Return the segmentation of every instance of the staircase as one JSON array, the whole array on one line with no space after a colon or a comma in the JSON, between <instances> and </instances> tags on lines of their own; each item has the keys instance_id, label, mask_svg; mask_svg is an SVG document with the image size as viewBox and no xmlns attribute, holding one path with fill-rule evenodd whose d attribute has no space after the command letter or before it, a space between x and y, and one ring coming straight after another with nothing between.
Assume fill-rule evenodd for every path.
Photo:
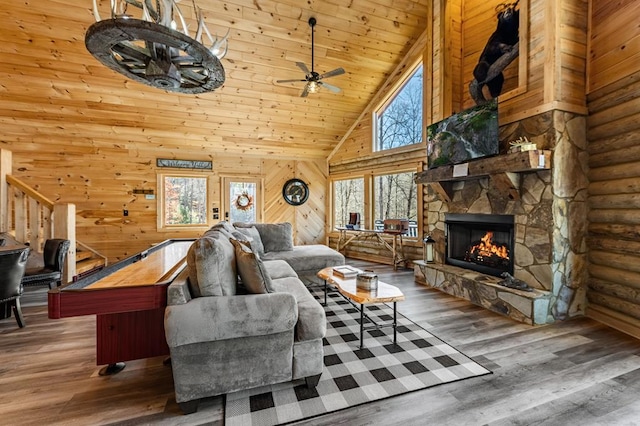
<instances>
[{"instance_id":1,"label":"staircase","mask_svg":"<svg viewBox=\"0 0 640 426\"><path fill-rule=\"evenodd\" d=\"M75 205L67 203L55 203L33 189L19 179L12 175L12 155L11 151L0 149L0 234L4 236L8 244L26 244L30 246L32 262L42 262L42 251L45 240L53 238L67 239L71 242L63 275L63 283L67 283L87 275L106 266L108 259L88 246L76 240L76 230Z\"/></svg>"},{"instance_id":2,"label":"staircase","mask_svg":"<svg viewBox=\"0 0 640 426\"><path fill-rule=\"evenodd\" d=\"M79 279L98 271L104 268L107 264L107 260L105 257L90 249L78 241L76 252L76 274L75 279Z\"/></svg>"}]
</instances>

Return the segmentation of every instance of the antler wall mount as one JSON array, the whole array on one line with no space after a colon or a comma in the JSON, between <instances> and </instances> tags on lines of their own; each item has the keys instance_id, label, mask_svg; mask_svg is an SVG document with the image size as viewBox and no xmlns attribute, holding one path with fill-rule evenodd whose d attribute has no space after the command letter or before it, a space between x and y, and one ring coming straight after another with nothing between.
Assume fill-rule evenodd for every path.
<instances>
[{"instance_id":1,"label":"antler wall mount","mask_svg":"<svg viewBox=\"0 0 640 426\"><path fill-rule=\"evenodd\" d=\"M323 79L344 74L345 70L342 68L337 68L324 74L320 74L315 71L314 50L314 31L317 21L314 17L310 17L308 23L311 28L311 69L310 71L304 62L296 62L296 64L305 74L305 79L276 80L277 83L306 82L306 83L302 93L301 92L301 97L306 97L310 93L316 93L322 87L326 88L335 93L338 93L342 90L321 80Z\"/></svg>"}]
</instances>

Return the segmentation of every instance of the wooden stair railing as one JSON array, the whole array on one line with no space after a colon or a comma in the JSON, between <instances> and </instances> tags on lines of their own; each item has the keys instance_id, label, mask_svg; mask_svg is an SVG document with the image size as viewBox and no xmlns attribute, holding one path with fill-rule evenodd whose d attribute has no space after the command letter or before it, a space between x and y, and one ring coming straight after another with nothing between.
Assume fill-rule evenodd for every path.
<instances>
[{"instance_id":1,"label":"wooden stair railing","mask_svg":"<svg viewBox=\"0 0 640 426\"><path fill-rule=\"evenodd\" d=\"M45 240L52 238L62 238L70 241L70 247L63 275L63 283L70 282L76 274L76 211L75 204L53 202L11 174L12 166L12 155L11 151L0 149L0 233L12 233L17 241L28 242L34 251L42 252Z\"/></svg>"},{"instance_id":2,"label":"wooden stair railing","mask_svg":"<svg viewBox=\"0 0 640 426\"><path fill-rule=\"evenodd\" d=\"M78 278L80 278L95 270L100 269L108 265L108 261L107 257L85 244L77 240L76 263L76 274Z\"/></svg>"}]
</instances>

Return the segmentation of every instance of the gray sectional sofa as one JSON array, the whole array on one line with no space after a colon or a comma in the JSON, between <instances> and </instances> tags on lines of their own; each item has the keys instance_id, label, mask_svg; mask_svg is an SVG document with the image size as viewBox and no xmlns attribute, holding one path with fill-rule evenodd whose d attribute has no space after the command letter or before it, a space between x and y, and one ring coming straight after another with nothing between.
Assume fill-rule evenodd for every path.
<instances>
[{"instance_id":1,"label":"gray sectional sofa","mask_svg":"<svg viewBox=\"0 0 640 426\"><path fill-rule=\"evenodd\" d=\"M313 276L322 268L344 264L343 255L323 245L293 246L292 224L230 224L221 221L192 244L187 257L187 267L168 288L168 306L165 313L165 333L171 356L176 399L184 413L196 412L199 399L265 385L305 378L307 386L315 387L323 370L323 353L322 340L326 331L326 320L323 308L312 296L298 274Z\"/></svg>"}]
</instances>

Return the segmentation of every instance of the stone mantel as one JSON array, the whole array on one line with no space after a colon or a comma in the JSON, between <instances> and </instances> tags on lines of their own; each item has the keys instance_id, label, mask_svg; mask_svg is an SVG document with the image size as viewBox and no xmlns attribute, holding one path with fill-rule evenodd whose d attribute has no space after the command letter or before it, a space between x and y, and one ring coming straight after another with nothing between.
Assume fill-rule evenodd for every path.
<instances>
[{"instance_id":1,"label":"stone mantel","mask_svg":"<svg viewBox=\"0 0 640 426\"><path fill-rule=\"evenodd\" d=\"M416 175L415 182L429 184L445 201L450 202L453 196L453 182L463 180L476 179L489 176L493 187L510 199L517 200L520 196L519 192L520 180L517 174L551 169L551 150L532 150L479 159L460 165L441 166L436 168L420 172ZM464 173L458 173L462 167Z\"/></svg>"}]
</instances>

